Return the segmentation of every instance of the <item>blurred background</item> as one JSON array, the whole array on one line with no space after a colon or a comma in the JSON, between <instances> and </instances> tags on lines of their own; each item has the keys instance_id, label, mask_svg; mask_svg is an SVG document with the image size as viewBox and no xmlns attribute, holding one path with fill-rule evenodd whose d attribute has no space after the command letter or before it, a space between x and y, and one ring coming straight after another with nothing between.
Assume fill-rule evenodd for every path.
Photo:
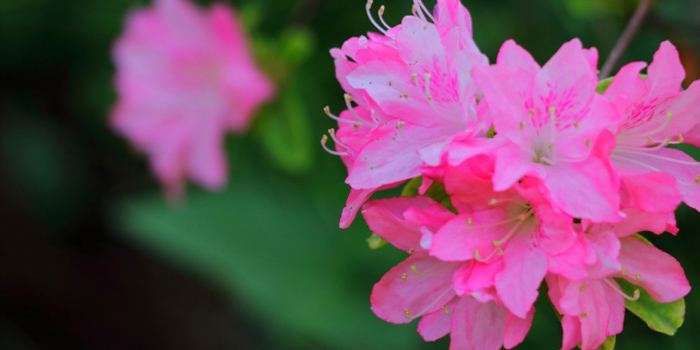
<instances>
[{"instance_id":1,"label":"blurred background","mask_svg":"<svg viewBox=\"0 0 700 350\"><path fill-rule=\"evenodd\" d=\"M347 172L339 159L322 151L317 141L334 123L321 112L325 105L338 112L345 106L328 50L373 28L366 17L364 0L253 0L227 1L238 9L252 35L257 57L282 88L279 101L263 109L250 132L225 139L231 172L228 188L220 193L210 193L189 186L185 202L168 206L144 158L108 128L108 114L115 101L111 45L121 32L126 12L150 2L138 0L1 0L0 5L0 349L448 349L449 339L425 344L415 331L416 324L394 325L378 320L370 310L369 297L373 284L405 255L393 248L367 249L368 228L359 218L348 230L338 230L338 219L349 189L343 182ZM639 1L630 0L462 0L473 14L475 42L493 61L502 41L512 37L543 63L566 41L579 36L586 46L597 46L604 61ZM660 42L669 39L678 47L690 81L700 78L700 2L693 0L658 0L621 62L650 61ZM687 298L686 323L673 338L649 330L644 323L628 313L623 334L617 338L617 349L698 349L696 334L700 327L700 294L695 290ZM679 236L650 237L656 245L675 256L685 268L692 286L700 287L700 215L684 207L678 211ZM558 349L562 337L558 322L546 300L542 300L530 335L518 349ZM387 22L394 24L411 11L410 0L384 0Z\"/></svg>"}]
</instances>

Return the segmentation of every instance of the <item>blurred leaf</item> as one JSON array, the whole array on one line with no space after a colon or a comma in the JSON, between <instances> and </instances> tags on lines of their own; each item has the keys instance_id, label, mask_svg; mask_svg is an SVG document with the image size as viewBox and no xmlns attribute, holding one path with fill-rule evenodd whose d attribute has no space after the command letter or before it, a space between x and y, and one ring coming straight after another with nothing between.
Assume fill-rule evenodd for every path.
<instances>
[{"instance_id":1,"label":"blurred leaf","mask_svg":"<svg viewBox=\"0 0 700 350\"><path fill-rule=\"evenodd\" d=\"M685 301L682 299L669 303L659 303L652 299L650 295L644 290L622 279L616 279L624 293L631 295L637 290L641 292L638 300L634 301L626 300L627 309L642 319L651 329L664 334L670 335L674 335L683 323L685 315Z\"/></svg>"},{"instance_id":2,"label":"blurred leaf","mask_svg":"<svg viewBox=\"0 0 700 350\"><path fill-rule=\"evenodd\" d=\"M301 28L297 28L293 29L289 29L283 32L280 39L280 59L284 60L287 64L294 66L301 64L307 61L313 52L315 46L315 42L312 34L308 30Z\"/></svg>"},{"instance_id":3,"label":"blurred leaf","mask_svg":"<svg viewBox=\"0 0 700 350\"><path fill-rule=\"evenodd\" d=\"M285 86L277 103L261 111L261 115L257 119L256 132L269 158L273 164L285 172L295 175L305 174L314 163L314 152L311 141L312 139L308 115L296 80L291 80Z\"/></svg>"},{"instance_id":4,"label":"blurred leaf","mask_svg":"<svg viewBox=\"0 0 700 350\"><path fill-rule=\"evenodd\" d=\"M372 250L378 249L386 245L388 242L381 237L373 233L372 233L370 237L366 239L368 243L370 249L374 249Z\"/></svg>"},{"instance_id":5,"label":"blurred leaf","mask_svg":"<svg viewBox=\"0 0 700 350\"><path fill-rule=\"evenodd\" d=\"M600 81L596 89L596 93L597 92L600 94L604 94L612 82L612 81L614 77L610 77Z\"/></svg>"},{"instance_id":6,"label":"blurred leaf","mask_svg":"<svg viewBox=\"0 0 700 350\"><path fill-rule=\"evenodd\" d=\"M614 336L609 336L603 344L597 349L600 350L614 350L616 342L616 337Z\"/></svg>"},{"instance_id":7,"label":"blurred leaf","mask_svg":"<svg viewBox=\"0 0 700 350\"><path fill-rule=\"evenodd\" d=\"M217 194L196 192L179 208L167 207L158 194L129 199L120 206L121 221L125 223L124 233L133 240L150 247L170 260L194 270L221 285L232 299L243 301L268 329L280 329L285 333L284 342L301 337L311 337L331 348L346 349L384 349L391 348L412 349L418 343L414 328L391 325L377 318L370 310L368 289L346 288L356 282L347 280L358 267L368 263L377 264L376 258L393 257L389 254L375 254L359 243L356 251L340 240L346 234L325 226L306 192L279 179L267 180L268 174L257 169L246 171L243 158L235 176L235 182L224 192ZM339 208L323 208L331 211Z\"/></svg>"}]
</instances>

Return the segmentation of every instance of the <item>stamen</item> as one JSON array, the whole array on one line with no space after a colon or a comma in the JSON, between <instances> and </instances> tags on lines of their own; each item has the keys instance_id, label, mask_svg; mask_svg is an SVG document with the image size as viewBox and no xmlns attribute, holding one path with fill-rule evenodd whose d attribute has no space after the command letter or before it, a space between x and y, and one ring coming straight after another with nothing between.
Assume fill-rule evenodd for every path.
<instances>
[{"instance_id":1,"label":"stamen","mask_svg":"<svg viewBox=\"0 0 700 350\"><path fill-rule=\"evenodd\" d=\"M453 290L451 286L450 286L439 296L430 304L420 312L417 314L412 316L408 309L405 310L405 316L409 319L414 319L420 317L434 307L436 303L442 299L446 295Z\"/></svg>"},{"instance_id":2,"label":"stamen","mask_svg":"<svg viewBox=\"0 0 700 350\"><path fill-rule=\"evenodd\" d=\"M579 125L578 121L575 121L572 123L575 128L578 128L579 126Z\"/></svg>"},{"instance_id":3,"label":"stamen","mask_svg":"<svg viewBox=\"0 0 700 350\"><path fill-rule=\"evenodd\" d=\"M373 25L381 32L386 35L386 30L380 26L379 25L375 20L372 15L370 10L373 4L373 0L368 0L366 4L366 12L368 17Z\"/></svg>"},{"instance_id":4,"label":"stamen","mask_svg":"<svg viewBox=\"0 0 700 350\"><path fill-rule=\"evenodd\" d=\"M409 254L414 254L415 252L415 248L410 248L408 251Z\"/></svg>"},{"instance_id":5,"label":"stamen","mask_svg":"<svg viewBox=\"0 0 700 350\"><path fill-rule=\"evenodd\" d=\"M485 262L495 255L493 254L504 255L504 250L500 246L505 243L513 237L519 230L522 226L525 221L532 213L530 210L529 212L518 215L515 219L519 221L514 227L510 229L502 239L493 241L493 245L496 247L487 257L482 259L478 250L473 251L474 259L480 262Z\"/></svg>"},{"instance_id":6,"label":"stamen","mask_svg":"<svg viewBox=\"0 0 700 350\"><path fill-rule=\"evenodd\" d=\"M417 75L414 73L411 74L411 79L414 84L417 84Z\"/></svg>"},{"instance_id":7,"label":"stamen","mask_svg":"<svg viewBox=\"0 0 700 350\"><path fill-rule=\"evenodd\" d=\"M648 132L637 133L633 133L628 135L623 135L626 137L638 137L636 136L642 137L646 135L654 135L662 131L669 125L673 115L672 112L668 112L666 116L666 118L663 124L656 129L653 130ZM648 137L647 136L646 140L647 138L648 144L651 139L652 138Z\"/></svg>"},{"instance_id":8,"label":"stamen","mask_svg":"<svg viewBox=\"0 0 700 350\"><path fill-rule=\"evenodd\" d=\"M583 285L579 288L580 292L585 292L587 288L587 286L585 285Z\"/></svg>"},{"instance_id":9,"label":"stamen","mask_svg":"<svg viewBox=\"0 0 700 350\"><path fill-rule=\"evenodd\" d=\"M525 126L524 122L520 122L519 126L519 130L521 131L523 130Z\"/></svg>"},{"instance_id":10,"label":"stamen","mask_svg":"<svg viewBox=\"0 0 700 350\"><path fill-rule=\"evenodd\" d=\"M419 18L423 21L427 21L425 16L423 13L422 9L416 4L416 0L414 0L414 4L412 6L412 11L413 15Z\"/></svg>"},{"instance_id":11,"label":"stamen","mask_svg":"<svg viewBox=\"0 0 700 350\"><path fill-rule=\"evenodd\" d=\"M696 184L700 184L700 175L697 175L695 179L695 182Z\"/></svg>"},{"instance_id":12,"label":"stamen","mask_svg":"<svg viewBox=\"0 0 700 350\"><path fill-rule=\"evenodd\" d=\"M322 146L326 152L338 156L346 156L349 154L346 152L340 152L329 149L326 144L328 140L327 134L326 136L325 133L322 137L321 142Z\"/></svg>"},{"instance_id":13,"label":"stamen","mask_svg":"<svg viewBox=\"0 0 700 350\"><path fill-rule=\"evenodd\" d=\"M422 11L424 11L427 16L434 22L435 22L435 19L427 8L422 1L423 0L414 0L414 3L418 3L418 4Z\"/></svg>"},{"instance_id":14,"label":"stamen","mask_svg":"<svg viewBox=\"0 0 700 350\"><path fill-rule=\"evenodd\" d=\"M586 312L582 312L581 314L581 318L586 318L588 315L588 313Z\"/></svg>"},{"instance_id":15,"label":"stamen","mask_svg":"<svg viewBox=\"0 0 700 350\"><path fill-rule=\"evenodd\" d=\"M379 8L378 15L380 21L389 31L392 27L388 25L386 21L384 20L383 15L385 11L385 6L383 5Z\"/></svg>"},{"instance_id":16,"label":"stamen","mask_svg":"<svg viewBox=\"0 0 700 350\"><path fill-rule=\"evenodd\" d=\"M408 277L409 276L405 273L401 275L403 276L401 277L403 281L407 281Z\"/></svg>"},{"instance_id":17,"label":"stamen","mask_svg":"<svg viewBox=\"0 0 700 350\"><path fill-rule=\"evenodd\" d=\"M426 96L429 101L432 101L432 98L430 88L430 82L431 74L427 73L424 75L425 83L425 90Z\"/></svg>"},{"instance_id":18,"label":"stamen","mask_svg":"<svg viewBox=\"0 0 700 350\"><path fill-rule=\"evenodd\" d=\"M635 301L639 299L640 297L640 291L641 290L637 289L633 292L633 296L629 296L622 291L617 283L608 278L604 278L603 280L617 293L624 297L626 299L631 301Z\"/></svg>"},{"instance_id":19,"label":"stamen","mask_svg":"<svg viewBox=\"0 0 700 350\"><path fill-rule=\"evenodd\" d=\"M695 166L700 166L700 162L694 161L685 161L662 156L656 154L643 152L632 150L625 150L625 152L637 154L652 158L663 160L679 164Z\"/></svg>"},{"instance_id":20,"label":"stamen","mask_svg":"<svg viewBox=\"0 0 700 350\"><path fill-rule=\"evenodd\" d=\"M341 118L331 113L330 109L327 105L323 110L326 115L332 119L333 119L339 122L358 125L358 121L350 120ZM365 121L360 124L367 125L368 125Z\"/></svg>"},{"instance_id":21,"label":"stamen","mask_svg":"<svg viewBox=\"0 0 700 350\"><path fill-rule=\"evenodd\" d=\"M642 280L642 278L640 274L637 274L636 276L636 280L639 282L643 281Z\"/></svg>"},{"instance_id":22,"label":"stamen","mask_svg":"<svg viewBox=\"0 0 700 350\"><path fill-rule=\"evenodd\" d=\"M354 110L354 108L350 102L354 100L350 94L345 93L344 95L344 99L346 103L346 105L348 109L356 120L356 123L359 123L368 126L372 126L371 124L361 118Z\"/></svg>"},{"instance_id":23,"label":"stamen","mask_svg":"<svg viewBox=\"0 0 700 350\"><path fill-rule=\"evenodd\" d=\"M410 268L411 270L416 276L429 278L432 277L436 276L450 270L454 268L451 264L447 264L444 268L440 269L437 271L430 273L423 273L418 271L416 266L411 264Z\"/></svg>"},{"instance_id":24,"label":"stamen","mask_svg":"<svg viewBox=\"0 0 700 350\"><path fill-rule=\"evenodd\" d=\"M349 152L355 153L355 151L351 149L352 148L343 143L336 137L335 133L335 129L332 129L332 128L328 130L329 135L330 135L332 140L338 145L339 145L344 148Z\"/></svg>"}]
</instances>

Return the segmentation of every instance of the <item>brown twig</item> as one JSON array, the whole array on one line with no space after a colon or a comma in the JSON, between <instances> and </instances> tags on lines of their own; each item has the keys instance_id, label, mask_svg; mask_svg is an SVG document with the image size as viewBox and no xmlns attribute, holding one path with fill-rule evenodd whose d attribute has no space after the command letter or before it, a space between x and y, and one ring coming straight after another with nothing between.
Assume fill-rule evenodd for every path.
<instances>
[{"instance_id":1,"label":"brown twig","mask_svg":"<svg viewBox=\"0 0 700 350\"><path fill-rule=\"evenodd\" d=\"M637 8L630 21L608 57L603 67L600 72L599 77L601 79L607 78L611 73L617 62L635 35L645 17L652 5L654 0L642 0L641 4Z\"/></svg>"}]
</instances>

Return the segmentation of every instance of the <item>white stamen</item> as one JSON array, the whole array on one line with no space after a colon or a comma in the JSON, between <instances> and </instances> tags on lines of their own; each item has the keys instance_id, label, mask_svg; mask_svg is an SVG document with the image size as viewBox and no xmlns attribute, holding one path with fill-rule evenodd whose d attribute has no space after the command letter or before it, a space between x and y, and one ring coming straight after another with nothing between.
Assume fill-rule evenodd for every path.
<instances>
[{"instance_id":1,"label":"white stamen","mask_svg":"<svg viewBox=\"0 0 700 350\"><path fill-rule=\"evenodd\" d=\"M616 292L622 296L626 299L631 301L635 301L639 299L640 297L640 291L641 290L637 289L633 292L633 296L629 296L622 291L617 283L608 278L604 278L603 280Z\"/></svg>"},{"instance_id":2,"label":"white stamen","mask_svg":"<svg viewBox=\"0 0 700 350\"><path fill-rule=\"evenodd\" d=\"M327 135L324 134L322 137L321 142L322 146L326 152L338 156L346 156L349 154L346 152L340 152L332 150L326 145L328 139Z\"/></svg>"},{"instance_id":3,"label":"white stamen","mask_svg":"<svg viewBox=\"0 0 700 350\"><path fill-rule=\"evenodd\" d=\"M453 291L452 287L451 286L446 290L439 296L430 304L420 312L418 314L412 315L406 309L405 313L408 319L414 319L419 317L423 315L436 305L438 301L439 301L446 296L449 292Z\"/></svg>"},{"instance_id":4,"label":"white stamen","mask_svg":"<svg viewBox=\"0 0 700 350\"><path fill-rule=\"evenodd\" d=\"M338 145L346 149L347 151L352 153L355 154L355 150L354 152L350 147L343 143L336 137L335 130L335 129L330 128L332 129L328 129L328 132L331 137L332 140Z\"/></svg>"},{"instance_id":5,"label":"white stamen","mask_svg":"<svg viewBox=\"0 0 700 350\"><path fill-rule=\"evenodd\" d=\"M392 27L388 25L386 21L384 20L383 15L385 11L385 7L383 4L378 11L378 16L382 25L383 25L388 29L386 30L390 30Z\"/></svg>"},{"instance_id":6,"label":"white stamen","mask_svg":"<svg viewBox=\"0 0 700 350\"><path fill-rule=\"evenodd\" d=\"M329 117L339 122L353 124L358 124L358 121L345 119L339 117L335 115L330 112L330 108L327 106L325 107L324 108L324 113ZM369 125L365 122L363 122L359 124L367 125Z\"/></svg>"},{"instance_id":7,"label":"white stamen","mask_svg":"<svg viewBox=\"0 0 700 350\"><path fill-rule=\"evenodd\" d=\"M426 96L429 101L432 101L432 98L430 88L430 82L431 74L427 73L424 75L425 85L425 90Z\"/></svg>"},{"instance_id":8,"label":"white stamen","mask_svg":"<svg viewBox=\"0 0 700 350\"><path fill-rule=\"evenodd\" d=\"M354 107L352 106L351 101L353 100L351 95L346 93L345 95L344 93L344 99L346 103L348 110L356 120L356 124L357 123L368 126L372 126L372 125L363 119L354 111Z\"/></svg>"},{"instance_id":9,"label":"white stamen","mask_svg":"<svg viewBox=\"0 0 700 350\"><path fill-rule=\"evenodd\" d=\"M373 0L368 0L366 4L366 12L368 17L373 25L381 32L386 35L386 30L377 23L373 17L371 13L371 9L373 4Z\"/></svg>"}]
</instances>

